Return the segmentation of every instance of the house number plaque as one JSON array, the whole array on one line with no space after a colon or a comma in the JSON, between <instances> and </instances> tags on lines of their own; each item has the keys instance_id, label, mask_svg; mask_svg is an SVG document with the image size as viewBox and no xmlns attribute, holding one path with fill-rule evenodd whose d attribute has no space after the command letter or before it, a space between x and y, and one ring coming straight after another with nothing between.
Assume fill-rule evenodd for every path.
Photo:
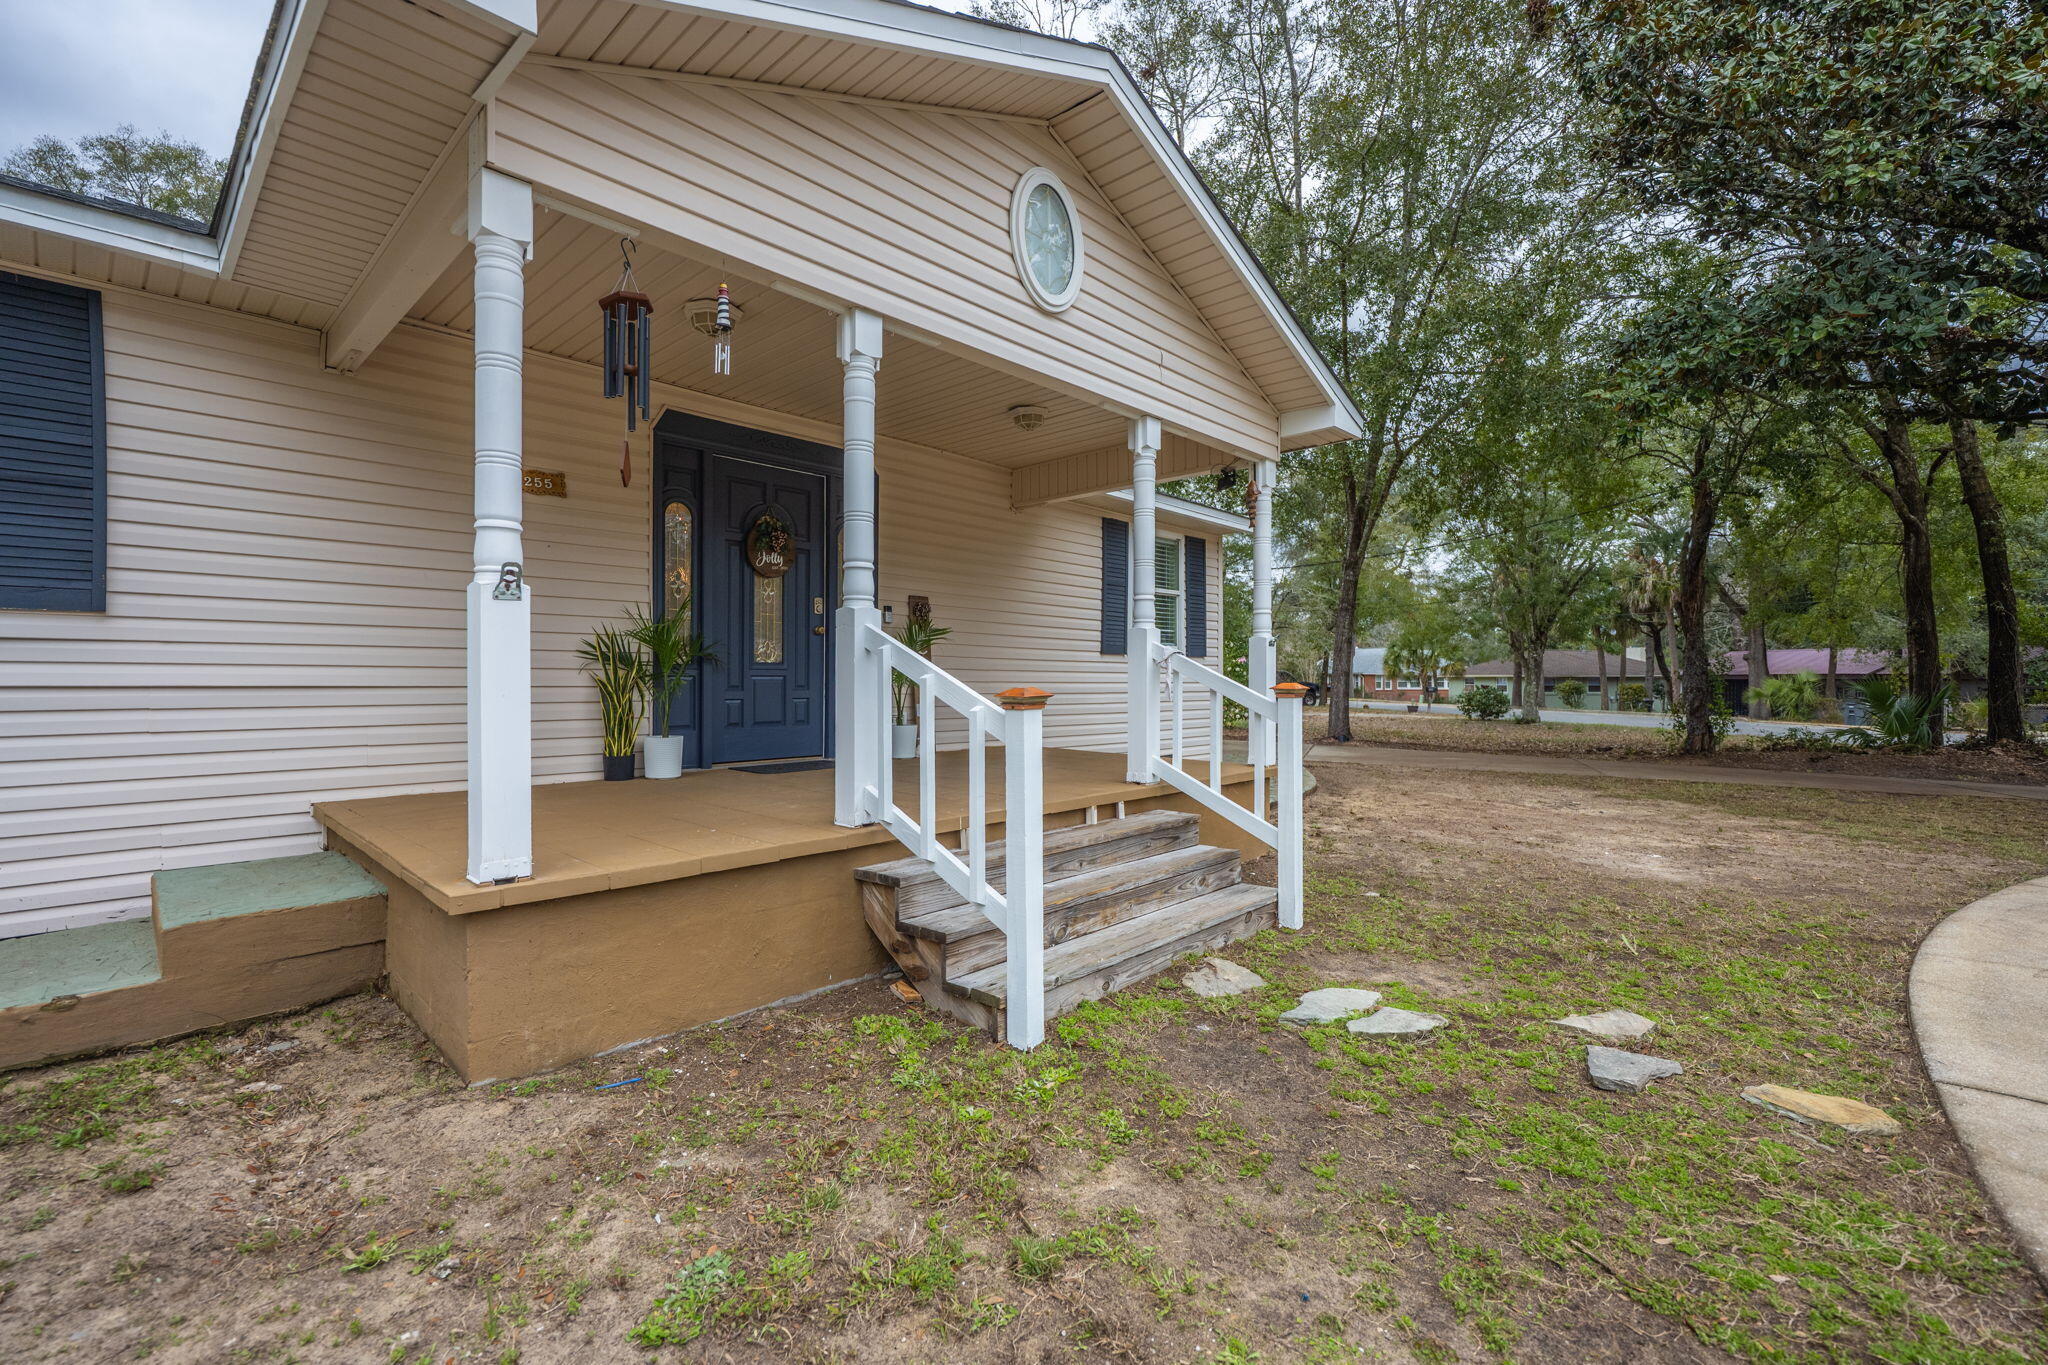
<instances>
[{"instance_id":1,"label":"house number plaque","mask_svg":"<svg viewBox=\"0 0 2048 1365\"><path fill-rule=\"evenodd\" d=\"M522 474L523 491L527 494L563 498L567 497L565 472L527 469Z\"/></svg>"}]
</instances>

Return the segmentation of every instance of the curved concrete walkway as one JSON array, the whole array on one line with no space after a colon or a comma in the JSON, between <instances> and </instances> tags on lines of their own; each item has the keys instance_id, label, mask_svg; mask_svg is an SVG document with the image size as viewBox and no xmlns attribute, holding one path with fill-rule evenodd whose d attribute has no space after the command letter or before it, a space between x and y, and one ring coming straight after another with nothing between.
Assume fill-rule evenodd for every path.
<instances>
[{"instance_id":1,"label":"curved concrete walkway","mask_svg":"<svg viewBox=\"0 0 2048 1365\"><path fill-rule=\"evenodd\" d=\"M2008 1224L2038 1275L2048 1282L2048 1027L2048 876L2014 885L1958 910L1936 925L1921 944L1912 967L1909 990L1912 1024L1926 1065L1948 1117L1993 1205Z\"/></svg>"},{"instance_id":2,"label":"curved concrete walkway","mask_svg":"<svg viewBox=\"0 0 2048 1365\"><path fill-rule=\"evenodd\" d=\"M2048 801L2048 785L2027 785L1968 780L1816 772L1632 760L1605 760L1566 755L1514 754L1362 744L1313 744L1306 753L1307 762L1567 775L1609 778L1773 786L1877 793L1946 796L1976 796Z\"/></svg>"}]
</instances>

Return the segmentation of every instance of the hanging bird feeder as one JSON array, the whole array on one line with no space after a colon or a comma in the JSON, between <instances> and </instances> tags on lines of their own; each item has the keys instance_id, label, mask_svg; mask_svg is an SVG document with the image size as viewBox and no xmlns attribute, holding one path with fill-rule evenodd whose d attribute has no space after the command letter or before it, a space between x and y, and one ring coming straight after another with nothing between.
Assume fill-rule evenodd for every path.
<instances>
[{"instance_id":1,"label":"hanging bird feeder","mask_svg":"<svg viewBox=\"0 0 2048 1365\"><path fill-rule=\"evenodd\" d=\"M605 398L626 398L626 436L622 438L621 484L631 485L630 437L639 423L651 416L651 298L639 290L632 263L633 242L628 238L621 240L622 273L614 290L599 301L603 317L603 366Z\"/></svg>"}]
</instances>

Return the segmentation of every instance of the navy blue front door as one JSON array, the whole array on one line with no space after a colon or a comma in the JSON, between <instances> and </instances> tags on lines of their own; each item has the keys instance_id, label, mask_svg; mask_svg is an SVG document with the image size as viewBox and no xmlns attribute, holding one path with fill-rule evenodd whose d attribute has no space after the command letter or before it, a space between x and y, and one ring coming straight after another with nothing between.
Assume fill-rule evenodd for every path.
<instances>
[{"instance_id":1,"label":"navy blue front door","mask_svg":"<svg viewBox=\"0 0 2048 1365\"><path fill-rule=\"evenodd\" d=\"M836 450L695 418L666 417L660 429L659 508L687 502L695 522L687 553L671 534L658 537L662 558L689 553L693 623L717 657L701 667L682 708L699 741L690 748L699 765L826 756L829 751L831 588L834 560ZM789 568L781 574L757 572L756 565L768 566L777 543ZM662 563L657 571L669 582L675 566Z\"/></svg>"}]
</instances>

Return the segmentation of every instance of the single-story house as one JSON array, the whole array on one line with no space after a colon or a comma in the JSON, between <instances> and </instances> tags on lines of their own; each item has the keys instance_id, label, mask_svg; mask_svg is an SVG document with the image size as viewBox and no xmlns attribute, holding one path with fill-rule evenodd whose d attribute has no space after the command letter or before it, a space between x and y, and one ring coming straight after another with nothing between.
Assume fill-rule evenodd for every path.
<instances>
[{"instance_id":1,"label":"single-story house","mask_svg":"<svg viewBox=\"0 0 2048 1365\"><path fill-rule=\"evenodd\" d=\"M1864 719L1859 689L1870 678L1888 673L1897 665L1893 656L1875 651L1846 648L1835 651L1833 666L1837 698L1844 704L1845 718L1856 724ZM1767 653L1770 674L1774 677L1811 673L1820 681L1824 695L1830 671L1830 651L1824 648L1770 648ZM1725 654L1721 661L1725 674L1724 689L1729 708L1736 714L1747 715L1751 709L1747 694L1751 685L1749 651L1736 649Z\"/></svg>"},{"instance_id":2,"label":"single-story house","mask_svg":"<svg viewBox=\"0 0 2048 1365\"><path fill-rule=\"evenodd\" d=\"M1555 649L1544 652L1544 707L1561 707L1555 691L1558 683L1568 678L1576 678L1587 688L1580 707L1601 709L1601 661L1598 652L1590 650ZM1610 653L1605 656L1606 686L1610 709L1615 703L1622 684L1651 682L1653 693L1660 684L1653 669L1633 650L1627 653ZM1513 659L1495 659L1468 666L1462 678L1451 681L1450 690L1454 698L1470 687L1489 685L1512 691L1515 668Z\"/></svg>"},{"instance_id":3,"label":"single-story house","mask_svg":"<svg viewBox=\"0 0 2048 1365\"><path fill-rule=\"evenodd\" d=\"M1410 702L1422 699L1423 681L1418 677L1389 676L1386 672L1385 657L1389 651L1384 647L1354 648L1352 671L1352 695L1357 698Z\"/></svg>"},{"instance_id":4,"label":"single-story house","mask_svg":"<svg viewBox=\"0 0 2048 1365\"><path fill-rule=\"evenodd\" d=\"M931 1003L1030 1047L1049 1015L1187 951L1300 917L1299 698L1272 683L1270 491L1279 454L1357 435L1358 411L1113 54L895 1L279 0L217 215L204 223L8 180L0 195L0 712L5 728L0 1067L309 1004L380 976L466 1080L520 1074L881 971L893 957ZM671 709L684 775L625 781L578 649L629 610L678 619L711 644ZM1221 676L1221 535L1252 527L1251 688ZM1245 518L1158 497L1158 480L1243 470ZM1150 859L1086 917L1048 884ZM1251 709L1252 764L1225 764L1216 743L1225 698ZM1239 881L1236 850L1279 849L1278 890ZM952 631L925 660L893 638L922 616Z\"/></svg>"}]
</instances>

